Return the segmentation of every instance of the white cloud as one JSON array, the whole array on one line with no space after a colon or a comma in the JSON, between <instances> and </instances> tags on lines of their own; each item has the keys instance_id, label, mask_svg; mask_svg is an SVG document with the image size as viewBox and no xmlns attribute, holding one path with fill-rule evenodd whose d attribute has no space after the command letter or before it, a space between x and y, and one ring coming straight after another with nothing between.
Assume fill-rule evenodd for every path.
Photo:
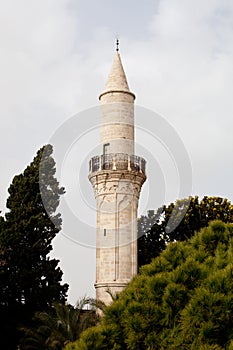
<instances>
[{"instance_id":1,"label":"white cloud","mask_svg":"<svg viewBox=\"0 0 233 350\"><path fill-rule=\"evenodd\" d=\"M197 134L209 139L212 149L207 151L215 153L215 134L218 130L222 137L227 136L225 141L228 147L233 147L228 136L232 126L232 113L231 92L233 88L233 51L233 23L232 19L233 15L233 6L231 2L220 3L216 1L196 2L164 0L160 2L159 12L154 16L154 20L151 25L153 36L147 43L138 44L136 49L132 54L128 53L127 58L130 62L129 67L134 87L140 87L137 93L139 103L161 111L181 133L184 140L192 153L206 145L203 139L197 139ZM193 136L190 144L189 130Z\"/></svg>"}]
</instances>

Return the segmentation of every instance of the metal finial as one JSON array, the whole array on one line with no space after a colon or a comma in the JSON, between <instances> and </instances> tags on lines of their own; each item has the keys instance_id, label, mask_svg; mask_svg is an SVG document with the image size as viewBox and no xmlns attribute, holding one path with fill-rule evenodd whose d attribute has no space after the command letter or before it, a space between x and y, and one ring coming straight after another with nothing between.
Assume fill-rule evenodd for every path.
<instances>
[{"instance_id":1,"label":"metal finial","mask_svg":"<svg viewBox=\"0 0 233 350\"><path fill-rule=\"evenodd\" d=\"M116 52L119 52L119 43L120 45L119 40L117 37L116 42Z\"/></svg>"}]
</instances>

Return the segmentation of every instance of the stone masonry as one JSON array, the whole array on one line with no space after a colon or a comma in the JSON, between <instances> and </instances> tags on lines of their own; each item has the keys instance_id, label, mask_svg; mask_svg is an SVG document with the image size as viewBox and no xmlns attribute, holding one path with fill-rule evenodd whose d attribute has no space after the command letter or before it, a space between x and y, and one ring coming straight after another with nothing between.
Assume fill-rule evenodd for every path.
<instances>
[{"instance_id":1,"label":"stone masonry","mask_svg":"<svg viewBox=\"0 0 233 350\"><path fill-rule=\"evenodd\" d=\"M100 126L100 137L101 145L100 156L93 157L90 162L90 169L89 178L95 193L97 213L96 242L96 298L108 304L112 301L110 294L114 295L122 291L137 272L137 210L141 187L146 179L144 159L134 155L134 102L135 96L129 88L118 51L115 56L112 68L104 91L100 96L101 107Z\"/></svg>"}]
</instances>

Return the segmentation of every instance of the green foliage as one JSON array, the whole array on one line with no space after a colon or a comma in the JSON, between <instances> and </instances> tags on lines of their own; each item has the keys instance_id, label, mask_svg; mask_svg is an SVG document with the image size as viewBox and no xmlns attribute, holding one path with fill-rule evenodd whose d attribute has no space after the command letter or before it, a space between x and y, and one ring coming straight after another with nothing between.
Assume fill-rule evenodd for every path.
<instances>
[{"instance_id":1,"label":"green foliage","mask_svg":"<svg viewBox=\"0 0 233 350\"><path fill-rule=\"evenodd\" d=\"M233 205L226 199L219 197L209 197L205 196L201 201L197 196L180 200L158 209L156 213L150 209L147 216L141 216L138 221L138 263L139 267L151 262L152 259L160 254L164 250L168 243L178 241L183 241L189 239L194 235L195 231L199 231L202 227L207 227L209 222L215 220L220 220L226 223L229 222L233 222Z\"/></svg>"},{"instance_id":2,"label":"green foliage","mask_svg":"<svg viewBox=\"0 0 233 350\"><path fill-rule=\"evenodd\" d=\"M24 336L21 342L21 349L26 350L61 350L67 344L74 341L79 338L81 333L87 328L96 324L98 318L96 314L94 300L87 298L82 298L76 305L75 307L65 304L56 303L49 312L44 311L42 312L36 312L33 322L33 327L28 328L24 326L22 329ZM88 311L83 308L88 305L89 307Z\"/></svg>"},{"instance_id":3,"label":"green foliage","mask_svg":"<svg viewBox=\"0 0 233 350\"><path fill-rule=\"evenodd\" d=\"M233 225L224 223L220 221L212 221L208 227L204 228L187 241L169 244L163 252L148 265L142 267L139 274L106 310L99 326L90 329L82 334L80 340L65 348L67 350L113 349L130 350L200 350L231 350L233 345L233 282L232 259Z\"/></svg>"},{"instance_id":4,"label":"green foliage","mask_svg":"<svg viewBox=\"0 0 233 350\"><path fill-rule=\"evenodd\" d=\"M18 339L17 326L22 325L27 325L36 311L41 311L51 307L54 302L65 302L68 285L61 285L62 272L58 266L58 260L49 258L48 255L52 249L52 240L61 229L61 217L56 211L59 204L59 198L64 192L64 188L60 187L55 177L55 163L51 155L53 150L51 145L41 147L31 164L27 166L23 173L14 177L13 181L9 188L9 196L7 202L8 211L5 216L5 220L1 219L0 226L0 309L1 337L4 349L15 349Z\"/></svg>"}]
</instances>

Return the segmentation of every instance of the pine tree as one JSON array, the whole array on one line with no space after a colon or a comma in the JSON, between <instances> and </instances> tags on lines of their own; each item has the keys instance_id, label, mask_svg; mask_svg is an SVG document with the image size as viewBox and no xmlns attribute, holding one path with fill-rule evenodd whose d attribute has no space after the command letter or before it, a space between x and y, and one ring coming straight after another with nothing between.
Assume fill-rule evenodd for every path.
<instances>
[{"instance_id":1,"label":"pine tree","mask_svg":"<svg viewBox=\"0 0 233 350\"><path fill-rule=\"evenodd\" d=\"M7 320L1 317L1 323L6 322L7 328L11 334L8 339L9 343L4 344L4 349L15 349L14 341L10 344L10 340L17 337L16 326L26 324L30 321L35 311L42 311L52 306L53 302L65 302L68 285L61 285L62 272L58 265L59 261L55 259L50 259L48 255L52 249L52 241L61 228L61 216L56 211L59 204L59 198L64 192L64 188L59 186L59 184L55 177L55 162L51 155L53 151L51 144L41 148L38 152L32 163L28 166L22 174L15 176L12 183L9 188L9 196L7 202L8 211L5 216L5 221L1 223L0 241L1 251L1 256L0 260L4 262L1 267L1 315L7 315ZM1 339L6 336L6 332L1 337Z\"/></svg>"},{"instance_id":2,"label":"pine tree","mask_svg":"<svg viewBox=\"0 0 233 350\"><path fill-rule=\"evenodd\" d=\"M68 350L97 350L114 349L121 350L125 349L136 350L200 350L233 350L233 282L232 263L233 241L233 225L224 223L220 221L213 221L205 228L198 232L189 241L170 243L162 253L149 264L142 267L139 274L129 284L126 288L112 304L106 308L99 325L83 332L80 339L64 349Z\"/></svg>"}]
</instances>

